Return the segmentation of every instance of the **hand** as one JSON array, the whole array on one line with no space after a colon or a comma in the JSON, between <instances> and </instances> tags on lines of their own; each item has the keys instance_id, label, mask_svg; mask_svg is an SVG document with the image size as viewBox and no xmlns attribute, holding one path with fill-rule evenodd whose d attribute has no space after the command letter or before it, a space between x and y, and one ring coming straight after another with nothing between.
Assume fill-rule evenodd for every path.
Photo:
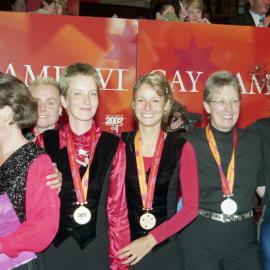
<instances>
[{"instance_id":1,"label":"hand","mask_svg":"<svg viewBox=\"0 0 270 270\"><path fill-rule=\"evenodd\" d=\"M147 234L149 235L140 238L130 243L130 244L118 251L118 258L121 259L128 258L122 263L133 265L137 263L148 253L152 250L152 249L157 243L154 237L150 234Z\"/></svg>"},{"instance_id":2,"label":"hand","mask_svg":"<svg viewBox=\"0 0 270 270\"><path fill-rule=\"evenodd\" d=\"M188 17L188 13L186 9L185 8L181 8L179 11L178 15L181 21L186 21Z\"/></svg>"},{"instance_id":3,"label":"hand","mask_svg":"<svg viewBox=\"0 0 270 270\"><path fill-rule=\"evenodd\" d=\"M265 193L265 188L266 190L265 186L258 186L256 190L257 193L259 197L263 198Z\"/></svg>"},{"instance_id":4,"label":"hand","mask_svg":"<svg viewBox=\"0 0 270 270\"><path fill-rule=\"evenodd\" d=\"M55 168L55 173L51 174L46 177L46 180L48 180L46 183L46 185L50 187L52 189L57 189L58 194L61 190L62 184L62 174L58 169L55 163L53 163L53 164Z\"/></svg>"},{"instance_id":5,"label":"hand","mask_svg":"<svg viewBox=\"0 0 270 270\"><path fill-rule=\"evenodd\" d=\"M201 23L210 24L212 23L206 18L202 18Z\"/></svg>"}]
</instances>

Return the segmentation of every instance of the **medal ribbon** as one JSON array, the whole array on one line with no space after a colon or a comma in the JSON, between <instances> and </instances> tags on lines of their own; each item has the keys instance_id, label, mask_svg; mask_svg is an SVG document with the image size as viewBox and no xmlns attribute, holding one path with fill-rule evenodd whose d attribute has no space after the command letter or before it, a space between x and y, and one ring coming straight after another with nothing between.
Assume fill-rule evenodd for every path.
<instances>
[{"instance_id":1,"label":"medal ribbon","mask_svg":"<svg viewBox=\"0 0 270 270\"><path fill-rule=\"evenodd\" d=\"M135 146L135 151L137 168L141 195L144 210L148 210L152 209L153 199L154 193L157 174L164 142L164 133L161 129L158 139L154 155L153 163L150 170L150 173L148 181L148 186L147 184L143 157L142 150L141 136L139 131L137 132L134 140Z\"/></svg>"},{"instance_id":2,"label":"medal ribbon","mask_svg":"<svg viewBox=\"0 0 270 270\"><path fill-rule=\"evenodd\" d=\"M84 204L88 202L86 200L87 196L89 180L89 172L92 161L97 143L94 123L93 122L92 127L90 133L90 143L91 141L89 148L89 163L85 172L82 179L81 178L79 171L79 167L75 159L75 149L74 144L72 138L72 134L71 130L69 126L68 125L66 129L67 141L67 146L68 154L70 165L73 181L74 186L78 204Z\"/></svg>"},{"instance_id":3,"label":"medal ribbon","mask_svg":"<svg viewBox=\"0 0 270 270\"><path fill-rule=\"evenodd\" d=\"M221 165L221 161L218 149L213 133L208 125L206 128L206 135L208 143L209 146L212 154L218 166L219 171L222 184L222 188L224 195L228 197L234 195L232 194L233 190L235 177L235 155L237 140L237 135L235 127L233 130L233 149L231 158L227 171L227 178L224 173Z\"/></svg>"}]
</instances>

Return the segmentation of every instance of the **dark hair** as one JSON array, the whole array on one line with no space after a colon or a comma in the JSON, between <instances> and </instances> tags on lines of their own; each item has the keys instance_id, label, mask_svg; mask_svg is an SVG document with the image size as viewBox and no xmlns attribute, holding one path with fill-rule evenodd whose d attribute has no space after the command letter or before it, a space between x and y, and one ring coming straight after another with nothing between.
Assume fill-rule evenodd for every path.
<instances>
[{"instance_id":1,"label":"dark hair","mask_svg":"<svg viewBox=\"0 0 270 270\"><path fill-rule=\"evenodd\" d=\"M185 120L185 115L184 115L187 111L186 106L183 105L179 102L175 100L174 100L172 104L170 114L168 118L168 127L170 127L170 126L173 122L178 120L179 119Z\"/></svg>"},{"instance_id":2,"label":"dark hair","mask_svg":"<svg viewBox=\"0 0 270 270\"><path fill-rule=\"evenodd\" d=\"M172 6L172 4L164 2L162 2L157 4L153 7L152 12L152 19L155 19L156 18L156 14L159 12L162 16L163 14L163 13L167 8L168 6Z\"/></svg>"},{"instance_id":3,"label":"dark hair","mask_svg":"<svg viewBox=\"0 0 270 270\"><path fill-rule=\"evenodd\" d=\"M68 88L69 88L69 85L71 78L79 75L88 76L92 77L97 86L97 90L99 89L100 79L98 73L95 68L90 65L86 63L74 63L65 68L62 75L60 79L60 84L61 92L62 96L66 97Z\"/></svg>"},{"instance_id":4,"label":"dark hair","mask_svg":"<svg viewBox=\"0 0 270 270\"><path fill-rule=\"evenodd\" d=\"M9 124L16 124L20 129L27 128L34 126L36 122L38 117L37 108L37 104L32 97L28 88L22 81L12 75L0 73L0 107L1 109L6 106L8 106L12 109L13 113L13 121Z\"/></svg>"}]
</instances>

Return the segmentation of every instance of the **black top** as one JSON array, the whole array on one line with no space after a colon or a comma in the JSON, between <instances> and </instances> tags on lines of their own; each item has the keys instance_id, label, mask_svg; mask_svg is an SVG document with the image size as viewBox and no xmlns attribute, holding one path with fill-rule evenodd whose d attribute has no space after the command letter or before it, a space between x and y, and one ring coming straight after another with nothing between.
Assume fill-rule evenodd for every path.
<instances>
[{"instance_id":1,"label":"black top","mask_svg":"<svg viewBox=\"0 0 270 270\"><path fill-rule=\"evenodd\" d=\"M248 129L255 130L259 135L262 140L263 146L263 153L265 169L265 178L266 192L264 196L263 201L265 203L270 203L270 118L264 118L258 120L246 129Z\"/></svg>"},{"instance_id":2,"label":"black top","mask_svg":"<svg viewBox=\"0 0 270 270\"><path fill-rule=\"evenodd\" d=\"M154 214L157 220L156 227L176 213L177 197L179 189L179 161L183 146L186 140L182 138L176 133L168 133L168 134L165 140L157 175L153 201L153 209L150 213ZM136 132L132 132L128 133L123 133L122 138L126 144L126 156L127 160L126 164L126 189L128 209L128 213L132 240L136 239L147 234L148 231L144 230L139 224L139 220L142 214L144 214L140 191L136 161L134 143L134 139ZM146 173L146 180L148 180L150 169Z\"/></svg>"},{"instance_id":3,"label":"black top","mask_svg":"<svg viewBox=\"0 0 270 270\"><path fill-rule=\"evenodd\" d=\"M91 212L91 218L90 222L84 225L77 224L74 220L73 215L74 211L78 208L76 194L74 187L67 150L67 146L61 149L60 146L59 130L48 130L44 132L44 147L63 175L63 182L60 194L61 203L60 214L60 221L59 228L53 243L57 248L66 239L72 235L82 249L84 248L102 232L107 229L107 222L106 218L107 214L106 210L107 200L107 194L109 187L109 174L112 162L118 146L120 139L112 134L106 132L102 132L96 147L92 163L90 167L89 178L92 179L88 189L86 206ZM86 170L82 165L79 170L81 178Z\"/></svg>"},{"instance_id":4,"label":"black top","mask_svg":"<svg viewBox=\"0 0 270 270\"><path fill-rule=\"evenodd\" d=\"M250 12L248 11L250 10L246 10L244 14L234 17L233 16L230 20L230 24L235 25L251 26L255 26L255 23L252 17Z\"/></svg>"},{"instance_id":5,"label":"black top","mask_svg":"<svg viewBox=\"0 0 270 270\"><path fill-rule=\"evenodd\" d=\"M37 157L46 152L41 148L37 145L31 142L25 144L14 152L0 167L0 194L6 192L15 210L18 217L21 222L25 221L26 215L25 211L26 199L26 187L27 177L28 171L30 166Z\"/></svg>"},{"instance_id":6,"label":"black top","mask_svg":"<svg viewBox=\"0 0 270 270\"><path fill-rule=\"evenodd\" d=\"M262 146L259 136L254 132L237 129L237 143L235 159L235 178L233 194L234 194L233 198L238 205L237 213L241 213L246 212L256 207L257 202L256 193L256 189L258 185L264 182L263 173ZM204 128L196 128L194 132L185 134L187 138L192 144L196 152L198 162L199 180L200 208L214 212L221 213L220 205L224 199L221 184L220 174L219 173L217 164L208 145L205 130ZM233 146L233 132L221 132L213 128L211 128L213 132L221 158L222 166L225 176L227 173L227 169L231 158Z\"/></svg>"}]
</instances>

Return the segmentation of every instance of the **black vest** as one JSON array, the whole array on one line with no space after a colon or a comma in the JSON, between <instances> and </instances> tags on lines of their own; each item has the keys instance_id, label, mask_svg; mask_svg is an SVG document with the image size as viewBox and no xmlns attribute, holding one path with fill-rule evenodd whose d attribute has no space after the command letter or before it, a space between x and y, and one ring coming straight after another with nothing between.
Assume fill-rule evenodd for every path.
<instances>
[{"instance_id":1,"label":"black vest","mask_svg":"<svg viewBox=\"0 0 270 270\"><path fill-rule=\"evenodd\" d=\"M84 225L77 224L73 218L73 214L79 205L76 204L77 200L72 177L68 155L67 147L60 149L59 130L49 130L44 133L44 145L46 150L61 172L63 177L63 182L60 194L61 204L60 223L58 232L53 242L56 247L60 246L63 241L72 235L82 249L85 247L100 234L103 234L106 229L107 231L107 213L106 209L107 203L107 195L109 184L109 177L111 165L119 143L119 138L107 132L102 132L102 133L97 144L93 160L90 169L88 194L87 195L87 205L85 205L91 212L91 219L89 223ZM82 177L87 168L80 166L80 175Z\"/></svg>"},{"instance_id":2,"label":"black vest","mask_svg":"<svg viewBox=\"0 0 270 270\"><path fill-rule=\"evenodd\" d=\"M168 134L165 140L158 171L153 200L153 210L149 212L155 215L157 221L155 226L158 226L176 213L177 199L179 188L179 160L185 140L175 133L168 133ZM128 215L130 224L131 236L132 240L136 239L147 234L147 231L142 228L139 223L139 219L144 212L141 197L136 162L134 143L135 132L131 132L129 133L123 133L122 138L126 144L127 167L126 168L126 189L128 209ZM146 174L146 179L148 180L150 169Z\"/></svg>"},{"instance_id":3,"label":"black vest","mask_svg":"<svg viewBox=\"0 0 270 270\"><path fill-rule=\"evenodd\" d=\"M26 181L29 168L33 161L39 156L46 152L41 148L33 143L27 143L18 149L4 162L0 168L0 194L6 192L15 210L18 217L21 222L25 221L25 215L26 193Z\"/></svg>"}]
</instances>

